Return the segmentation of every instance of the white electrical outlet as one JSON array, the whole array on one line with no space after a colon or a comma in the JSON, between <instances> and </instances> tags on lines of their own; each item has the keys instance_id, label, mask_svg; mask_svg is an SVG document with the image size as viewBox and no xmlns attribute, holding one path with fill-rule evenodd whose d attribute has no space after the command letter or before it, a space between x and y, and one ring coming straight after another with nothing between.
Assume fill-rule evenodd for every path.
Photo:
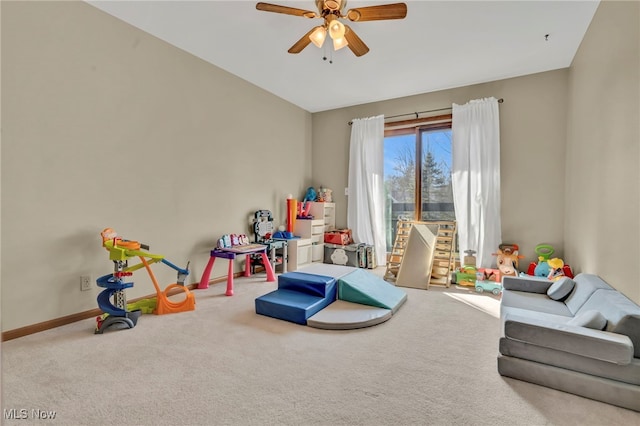
<instances>
[{"instance_id":1,"label":"white electrical outlet","mask_svg":"<svg viewBox=\"0 0 640 426\"><path fill-rule=\"evenodd\" d=\"M86 291L91 290L92 286L92 281L91 276L87 275L84 275L80 277L81 283L81 291Z\"/></svg>"},{"instance_id":2,"label":"white electrical outlet","mask_svg":"<svg viewBox=\"0 0 640 426\"><path fill-rule=\"evenodd\" d=\"M345 187L344 192L345 196L348 196L349 194L349 188L347 187Z\"/></svg>"}]
</instances>

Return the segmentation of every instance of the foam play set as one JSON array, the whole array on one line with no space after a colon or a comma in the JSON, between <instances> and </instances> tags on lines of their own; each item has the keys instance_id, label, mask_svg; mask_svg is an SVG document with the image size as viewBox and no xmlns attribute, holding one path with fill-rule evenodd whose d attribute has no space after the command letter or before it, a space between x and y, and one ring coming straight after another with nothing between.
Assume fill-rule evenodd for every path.
<instances>
[{"instance_id":1,"label":"foam play set","mask_svg":"<svg viewBox=\"0 0 640 426\"><path fill-rule=\"evenodd\" d=\"M389 320L407 299L407 293L372 273L360 268L339 265L317 264L298 271L285 273L278 276L278 289L255 299L255 313L278 319L322 329L352 329L373 326Z\"/></svg>"},{"instance_id":2,"label":"foam play set","mask_svg":"<svg viewBox=\"0 0 640 426\"><path fill-rule=\"evenodd\" d=\"M133 328L137 323L138 319L143 312L151 312L157 315L195 310L195 298L188 288L184 286L184 281L189 274L188 263L186 268L181 268L166 260L163 255L148 253L149 246L136 241L123 239L111 228L105 228L101 233L102 245L109 253L109 258L114 264L114 272L104 275L97 279L97 286L105 288L97 297L98 306L105 313L96 318L95 334L102 334L104 330L114 325L124 328ZM133 276L133 271L145 268L154 285L156 292L156 297L145 302L139 301L131 304L127 304L125 289L133 287L134 282L125 282L126 277ZM178 275L177 282L169 285L166 289L162 291L150 266L158 261L176 270ZM176 303L168 299L169 292L175 289L181 289L185 294L185 299ZM138 258L141 262L129 267L129 260Z\"/></svg>"}]
</instances>

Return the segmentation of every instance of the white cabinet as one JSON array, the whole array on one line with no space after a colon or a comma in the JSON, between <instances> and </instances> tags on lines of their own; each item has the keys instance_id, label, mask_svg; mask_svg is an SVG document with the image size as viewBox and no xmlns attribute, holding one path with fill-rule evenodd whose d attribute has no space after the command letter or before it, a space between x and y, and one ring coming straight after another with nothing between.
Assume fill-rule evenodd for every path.
<instances>
[{"instance_id":1,"label":"white cabinet","mask_svg":"<svg viewBox=\"0 0 640 426\"><path fill-rule=\"evenodd\" d=\"M310 264L312 261L312 242L310 238L301 238L297 239L292 239L288 240L288 254L287 271L294 271L303 266Z\"/></svg>"},{"instance_id":2,"label":"white cabinet","mask_svg":"<svg viewBox=\"0 0 640 426\"><path fill-rule=\"evenodd\" d=\"M309 213L313 216L314 220L323 220L324 224L324 232L326 232L334 228L335 228L335 203L317 202L310 202L310 208Z\"/></svg>"},{"instance_id":3,"label":"white cabinet","mask_svg":"<svg viewBox=\"0 0 640 426\"><path fill-rule=\"evenodd\" d=\"M309 239L311 242L311 262L323 262L324 258L324 232L325 224L323 219L297 219L294 226L294 235L301 237L303 239Z\"/></svg>"}]
</instances>

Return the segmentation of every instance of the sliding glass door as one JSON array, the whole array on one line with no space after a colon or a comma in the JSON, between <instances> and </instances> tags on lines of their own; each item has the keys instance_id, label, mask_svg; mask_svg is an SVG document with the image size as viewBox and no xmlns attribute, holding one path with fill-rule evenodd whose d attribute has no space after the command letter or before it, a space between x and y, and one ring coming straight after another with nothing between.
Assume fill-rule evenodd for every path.
<instances>
[{"instance_id":1,"label":"sliding glass door","mask_svg":"<svg viewBox=\"0 0 640 426\"><path fill-rule=\"evenodd\" d=\"M404 219L426 221L455 220L451 182L451 126L449 122L397 130L385 131L384 154L384 176L386 199L385 219L387 232L387 251L391 251L395 238L397 219Z\"/></svg>"}]
</instances>

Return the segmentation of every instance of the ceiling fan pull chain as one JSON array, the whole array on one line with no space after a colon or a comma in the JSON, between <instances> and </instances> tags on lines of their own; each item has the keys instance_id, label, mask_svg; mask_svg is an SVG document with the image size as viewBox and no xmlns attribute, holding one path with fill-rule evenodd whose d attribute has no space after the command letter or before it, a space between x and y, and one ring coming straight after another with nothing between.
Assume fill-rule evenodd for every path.
<instances>
[{"instance_id":1,"label":"ceiling fan pull chain","mask_svg":"<svg viewBox=\"0 0 640 426\"><path fill-rule=\"evenodd\" d=\"M327 46L326 44L323 46L324 52L322 59L325 61L328 59L330 64L334 63L333 62L332 55L332 50L327 48ZM329 51L329 58L327 56L327 51Z\"/></svg>"}]
</instances>

